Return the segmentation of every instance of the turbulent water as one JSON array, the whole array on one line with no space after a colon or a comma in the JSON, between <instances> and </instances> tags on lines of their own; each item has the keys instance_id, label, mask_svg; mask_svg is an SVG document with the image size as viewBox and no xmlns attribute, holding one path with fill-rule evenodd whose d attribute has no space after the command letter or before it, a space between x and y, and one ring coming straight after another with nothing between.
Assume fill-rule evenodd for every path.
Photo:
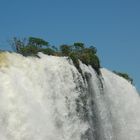
<instances>
[{"instance_id":1,"label":"turbulent water","mask_svg":"<svg viewBox=\"0 0 140 140\"><path fill-rule=\"evenodd\" d=\"M47 56L40 53L39 58L31 57L24 57L20 55L12 53L1 53L0 56L0 140L140 140L140 98L136 90L129 82L122 78L105 69L101 69L101 75L97 76L96 72L89 66L79 63L82 70L82 74L80 74L73 64L72 61L67 58L63 57Z\"/></svg>"}]
</instances>

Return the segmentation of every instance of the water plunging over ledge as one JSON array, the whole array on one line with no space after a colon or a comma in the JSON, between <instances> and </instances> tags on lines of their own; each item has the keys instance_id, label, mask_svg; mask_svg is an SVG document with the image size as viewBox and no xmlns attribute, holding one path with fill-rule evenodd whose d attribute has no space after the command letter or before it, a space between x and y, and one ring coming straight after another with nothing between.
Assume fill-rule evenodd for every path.
<instances>
[{"instance_id":1,"label":"water plunging over ledge","mask_svg":"<svg viewBox=\"0 0 140 140\"><path fill-rule=\"evenodd\" d=\"M40 58L30 57L24 57L18 54L12 53L4 53L0 62L0 139L3 140L140 140L140 98L135 88L129 82L106 69L101 69L101 76L98 76L92 68L81 63L80 65L84 76L84 79L74 66L71 61L64 57L46 56L48 55L39 54Z\"/></svg>"}]
</instances>

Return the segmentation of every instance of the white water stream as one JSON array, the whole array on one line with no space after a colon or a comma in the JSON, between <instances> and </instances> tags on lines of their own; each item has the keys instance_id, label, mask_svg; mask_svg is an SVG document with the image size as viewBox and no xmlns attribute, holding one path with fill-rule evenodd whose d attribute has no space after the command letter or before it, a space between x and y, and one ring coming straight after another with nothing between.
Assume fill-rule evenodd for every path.
<instances>
[{"instance_id":1,"label":"white water stream","mask_svg":"<svg viewBox=\"0 0 140 140\"><path fill-rule=\"evenodd\" d=\"M102 77L98 77L93 69L82 64L81 67L83 74L86 78L84 79L71 62L66 58L51 56L47 56L40 53L40 58L26 57L12 53L2 53L0 56L0 140L140 140L140 99L138 93L132 85L122 78L105 69L101 69Z\"/></svg>"}]
</instances>

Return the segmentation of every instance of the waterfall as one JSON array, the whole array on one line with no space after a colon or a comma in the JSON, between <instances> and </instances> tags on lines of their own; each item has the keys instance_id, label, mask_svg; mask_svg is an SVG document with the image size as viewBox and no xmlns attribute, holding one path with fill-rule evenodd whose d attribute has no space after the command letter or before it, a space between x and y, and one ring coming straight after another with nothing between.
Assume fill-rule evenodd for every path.
<instances>
[{"instance_id":1,"label":"waterfall","mask_svg":"<svg viewBox=\"0 0 140 140\"><path fill-rule=\"evenodd\" d=\"M101 70L104 80L104 91L106 99L106 103L108 104L111 116L113 130L116 140L139 140L140 138L140 112L139 108L140 104L140 99L139 95L136 90L134 86L133 86L126 80L121 77L120 77L105 69L103 69Z\"/></svg>"},{"instance_id":2,"label":"waterfall","mask_svg":"<svg viewBox=\"0 0 140 140\"><path fill-rule=\"evenodd\" d=\"M139 140L140 136L140 109L139 111L140 101L139 96L135 88L128 81L105 69L101 69L101 74L99 77L91 67L85 65L80 62L82 73L79 73L71 61L66 57L49 56L39 53L39 58L35 57L24 57L18 54L5 52L0 54L0 139L3 140Z\"/></svg>"}]
</instances>

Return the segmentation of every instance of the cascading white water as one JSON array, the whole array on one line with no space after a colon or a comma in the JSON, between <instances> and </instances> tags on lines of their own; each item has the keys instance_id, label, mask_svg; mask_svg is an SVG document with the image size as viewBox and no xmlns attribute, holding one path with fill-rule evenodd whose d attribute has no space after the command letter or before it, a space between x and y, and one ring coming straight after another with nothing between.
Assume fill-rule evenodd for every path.
<instances>
[{"instance_id":1,"label":"cascading white water","mask_svg":"<svg viewBox=\"0 0 140 140\"><path fill-rule=\"evenodd\" d=\"M35 58L26 58L22 56L15 54L10 54L8 53L4 55L7 64L6 68L5 65L0 68L0 139L3 140L66 140L80 140L81 135L88 127L86 123L81 121L77 115L76 111L76 107L75 100L81 92L79 88L76 80L80 80L82 84L84 84L82 78L74 66L69 64L65 58L57 57L53 57L40 54L41 59Z\"/></svg>"},{"instance_id":2,"label":"cascading white water","mask_svg":"<svg viewBox=\"0 0 140 140\"><path fill-rule=\"evenodd\" d=\"M101 70L104 80L104 92L106 100L106 102L108 105L111 117L111 121L115 138L117 140L140 140L140 108L139 110L140 104L140 99L139 95L136 90L134 86L131 85L128 81L121 77L117 76L117 75L112 73L105 69L103 69Z\"/></svg>"},{"instance_id":3,"label":"cascading white water","mask_svg":"<svg viewBox=\"0 0 140 140\"><path fill-rule=\"evenodd\" d=\"M101 69L102 77L97 76L95 71L92 68L80 63L80 66L82 70L83 77L74 66L71 61L64 57L48 56L39 53L40 58L30 57L24 57L18 54L12 53L2 53L0 56L0 140L140 140L140 112L139 108L140 104L140 100L135 88L122 78L112 73L105 69Z\"/></svg>"}]
</instances>

